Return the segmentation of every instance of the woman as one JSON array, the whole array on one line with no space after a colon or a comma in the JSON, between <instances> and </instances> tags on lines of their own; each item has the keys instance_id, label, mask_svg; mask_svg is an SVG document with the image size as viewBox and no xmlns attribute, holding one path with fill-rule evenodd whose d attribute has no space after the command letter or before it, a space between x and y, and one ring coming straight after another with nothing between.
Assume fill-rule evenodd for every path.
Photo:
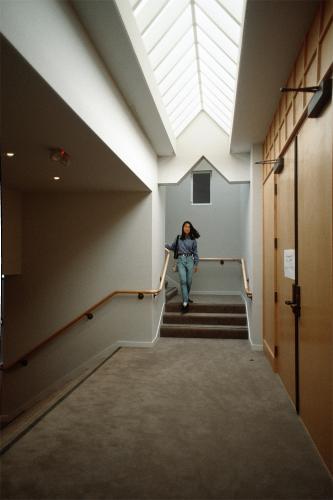
<instances>
[{"instance_id":1,"label":"woman","mask_svg":"<svg viewBox=\"0 0 333 500\"><path fill-rule=\"evenodd\" d=\"M177 246L178 259L177 266L180 279L182 298L182 312L186 312L189 308L189 302L193 302L189 297L192 280L193 268L196 273L198 270L198 266L199 258L197 250L197 240L200 236L198 232L189 221L185 221L182 226L182 232L181 236L176 237L175 241L170 245L166 244L167 249L175 251Z\"/></svg>"}]
</instances>

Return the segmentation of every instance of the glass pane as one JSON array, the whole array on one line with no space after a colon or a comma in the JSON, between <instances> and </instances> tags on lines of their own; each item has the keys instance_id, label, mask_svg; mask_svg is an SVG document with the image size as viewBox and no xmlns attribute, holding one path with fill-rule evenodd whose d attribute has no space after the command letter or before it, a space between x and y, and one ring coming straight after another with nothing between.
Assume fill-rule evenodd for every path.
<instances>
[{"instance_id":1,"label":"glass pane","mask_svg":"<svg viewBox=\"0 0 333 500\"><path fill-rule=\"evenodd\" d=\"M202 92L203 97L203 101L206 99L210 101L210 102L214 104L214 108L224 115L228 120L231 120L232 115L230 110L225 107L215 96L206 89Z\"/></svg>"},{"instance_id":2,"label":"glass pane","mask_svg":"<svg viewBox=\"0 0 333 500\"><path fill-rule=\"evenodd\" d=\"M167 106L178 93L197 73L197 62L193 61L190 65L178 79L165 93L163 96L163 101Z\"/></svg>"},{"instance_id":3,"label":"glass pane","mask_svg":"<svg viewBox=\"0 0 333 500\"><path fill-rule=\"evenodd\" d=\"M239 61L238 60L238 56L239 52L238 46L231 41L216 25L214 22L207 17L202 10L196 7L195 9L196 21L199 27L217 43L224 52L228 54L231 59L235 62Z\"/></svg>"},{"instance_id":4,"label":"glass pane","mask_svg":"<svg viewBox=\"0 0 333 500\"><path fill-rule=\"evenodd\" d=\"M240 40L240 27L238 23L222 8L216 0L196 0L196 2L209 17L217 24L230 39L238 45Z\"/></svg>"},{"instance_id":5,"label":"glass pane","mask_svg":"<svg viewBox=\"0 0 333 500\"><path fill-rule=\"evenodd\" d=\"M216 75L229 87L232 92L235 88L235 81L216 61L200 44L198 48L199 57L200 61L204 61L207 66L212 70L213 70Z\"/></svg>"},{"instance_id":6,"label":"glass pane","mask_svg":"<svg viewBox=\"0 0 333 500\"><path fill-rule=\"evenodd\" d=\"M195 88L197 88L199 93L200 93L199 82L198 77L196 74L195 77L188 82L184 87L174 98L169 104L170 105L166 106L166 110L169 115L178 107L187 95Z\"/></svg>"},{"instance_id":7,"label":"glass pane","mask_svg":"<svg viewBox=\"0 0 333 500\"><path fill-rule=\"evenodd\" d=\"M177 120L177 119L184 111L193 101L197 102L199 100L200 102L201 98L199 88L197 85L186 97L181 103L173 112L169 114L169 118L171 122L172 123Z\"/></svg>"},{"instance_id":8,"label":"glass pane","mask_svg":"<svg viewBox=\"0 0 333 500\"><path fill-rule=\"evenodd\" d=\"M184 119L174 130L175 136L176 138L180 136L180 135L184 130L196 117L200 112L201 110L201 105L199 104L194 108L191 111Z\"/></svg>"},{"instance_id":9,"label":"glass pane","mask_svg":"<svg viewBox=\"0 0 333 500\"><path fill-rule=\"evenodd\" d=\"M231 129L231 124L222 116L217 113L216 112L213 106L207 101L205 101L204 105L204 109L215 122L227 132L229 133Z\"/></svg>"},{"instance_id":10,"label":"glass pane","mask_svg":"<svg viewBox=\"0 0 333 500\"><path fill-rule=\"evenodd\" d=\"M192 109L196 109L199 106L201 110L201 103L200 98L197 98L191 102L184 110L182 114L177 117L177 119L172 122L172 127L175 129L183 122L186 117L192 113Z\"/></svg>"},{"instance_id":11,"label":"glass pane","mask_svg":"<svg viewBox=\"0 0 333 500\"><path fill-rule=\"evenodd\" d=\"M219 3L226 8L231 15L233 15L238 22L241 23L243 15L244 5L245 4L244 0L218 0Z\"/></svg>"},{"instance_id":12,"label":"glass pane","mask_svg":"<svg viewBox=\"0 0 333 500\"><path fill-rule=\"evenodd\" d=\"M143 41L148 53L170 28L180 16L190 2L187 0L170 0L166 6L163 10L149 27L143 35Z\"/></svg>"},{"instance_id":13,"label":"glass pane","mask_svg":"<svg viewBox=\"0 0 333 500\"><path fill-rule=\"evenodd\" d=\"M206 65L202 62L200 64L200 69L202 74L206 77L224 94L233 102L234 98L234 94L230 89L229 87L225 85L219 77Z\"/></svg>"},{"instance_id":14,"label":"glass pane","mask_svg":"<svg viewBox=\"0 0 333 500\"><path fill-rule=\"evenodd\" d=\"M161 81L164 77L188 51L194 44L194 35L193 30L190 30L182 39L173 49L167 56L154 70L157 81Z\"/></svg>"},{"instance_id":15,"label":"glass pane","mask_svg":"<svg viewBox=\"0 0 333 500\"><path fill-rule=\"evenodd\" d=\"M218 61L221 66L235 79L237 75L237 67L235 63L213 42L211 40L199 27L197 30L197 36L199 44L202 45L213 58Z\"/></svg>"},{"instance_id":16,"label":"glass pane","mask_svg":"<svg viewBox=\"0 0 333 500\"><path fill-rule=\"evenodd\" d=\"M169 30L165 35L159 42L151 51L149 55L153 68L164 58L173 47L177 41L181 39L184 34L192 27L192 18L191 9L187 8L185 11Z\"/></svg>"},{"instance_id":17,"label":"glass pane","mask_svg":"<svg viewBox=\"0 0 333 500\"><path fill-rule=\"evenodd\" d=\"M202 91L204 92L209 91L209 93L213 95L216 99L223 104L225 108L229 110L231 112L233 108L233 103L216 87L207 79L209 78L205 78L204 83L202 80Z\"/></svg>"},{"instance_id":18,"label":"glass pane","mask_svg":"<svg viewBox=\"0 0 333 500\"><path fill-rule=\"evenodd\" d=\"M135 11L135 15L138 26L141 34L144 30L160 12L163 8L170 0L153 0L145 1L143 0L138 6Z\"/></svg>"},{"instance_id":19,"label":"glass pane","mask_svg":"<svg viewBox=\"0 0 333 500\"><path fill-rule=\"evenodd\" d=\"M176 81L193 61L196 60L196 54L193 46L185 55L176 65L165 77L159 84L160 91L162 96L168 88Z\"/></svg>"},{"instance_id":20,"label":"glass pane","mask_svg":"<svg viewBox=\"0 0 333 500\"><path fill-rule=\"evenodd\" d=\"M210 172L193 172L192 182L193 188L192 199L194 204L206 204L210 203L210 186L211 176Z\"/></svg>"}]
</instances>

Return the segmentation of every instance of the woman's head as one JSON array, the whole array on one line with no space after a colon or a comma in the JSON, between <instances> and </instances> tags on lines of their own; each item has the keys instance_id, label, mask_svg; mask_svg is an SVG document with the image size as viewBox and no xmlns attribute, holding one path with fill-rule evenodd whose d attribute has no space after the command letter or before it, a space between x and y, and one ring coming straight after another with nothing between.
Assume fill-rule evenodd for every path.
<instances>
[{"instance_id":1,"label":"woman's head","mask_svg":"<svg viewBox=\"0 0 333 500\"><path fill-rule=\"evenodd\" d=\"M190 221L185 221L182 225L182 232L181 239L183 239L188 236L192 239L197 239L201 236L200 235L196 229L195 229Z\"/></svg>"}]
</instances>

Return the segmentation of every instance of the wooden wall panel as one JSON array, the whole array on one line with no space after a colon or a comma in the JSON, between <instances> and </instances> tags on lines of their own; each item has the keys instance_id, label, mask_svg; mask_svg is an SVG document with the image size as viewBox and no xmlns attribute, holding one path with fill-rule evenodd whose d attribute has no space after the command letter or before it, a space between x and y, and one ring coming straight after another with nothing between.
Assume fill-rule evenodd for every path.
<instances>
[{"instance_id":1,"label":"wooden wall panel","mask_svg":"<svg viewBox=\"0 0 333 500\"><path fill-rule=\"evenodd\" d=\"M320 9L319 9L312 25L310 29L306 38L306 67L315 55L317 49L319 37L320 20L321 16Z\"/></svg>"},{"instance_id":2,"label":"wooden wall panel","mask_svg":"<svg viewBox=\"0 0 333 500\"><path fill-rule=\"evenodd\" d=\"M323 37L320 42L319 48L320 56L320 71L319 69L320 80L323 78L329 69L332 63L333 53L333 25L332 21L331 21Z\"/></svg>"},{"instance_id":3,"label":"wooden wall panel","mask_svg":"<svg viewBox=\"0 0 333 500\"><path fill-rule=\"evenodd\" d=\"M302 85L302 83L304 75L304 65L305 67L304 61L305 49L305 45L303 45L301 50L297 58L295 65L295 86L298 87Z\"/></svg>"},{"instance_id":4,"label":"wooden wall panel","mask_svg":"<svg viewBox=\"0 0 333 500\"><path fill-rule=\"evenodd\" d=\"M318 2L318 9L308 33L305 37L289 76L285 85L288 87L316 85L326 76L333 66L333 0ZM305 116L305 109L313 94L296 94L292 92L282 94L278 105L265 139L265 146L264 151L266 160L269 153L274 149L274 157L281 155L292 137L296 128L298 128ZM264 169L264 179L266 178L271 169ZM277 132L279 135L279 141L275 140ZM283 127L280 126L284 123Z\"/></svg>"},{"instance_id":5,"label":"wooden wall panel","mask_svg":"<svg viewBox=\"0 0 333 500\"><path fill-rule=\"evenodd\" d=\"M314 57L308 66L308 67L305 73L305 78L304 85L307 86L312 86L317 85L318 81L317 68L318 64L317 63L316 57ZM305 105L307 105L310 100L313 94L307 93L305 95Z\"/></svg>"},{"instance_id":6,"label":"wooden wall panel","mask_svg":"<svg viewBox=\"0 0 333 500\"><path fill-rule=\"evenodd\" d=\"M293 130L293 107L291 103L286 114L286 136L288 139L291 135Z\"/></svg>"},{"instance_id":7,"label":"wooden wall panel","mask_svg":"<svg viewBox=\"0 0 333 500\"><path fill-rule=\"evenodd\" d=\"M325 31L326 28L333 16L333 0L329 0L325 2L324 3L322 10L322 17L321 28L321 32Z\"/></svg>"},{"instance_id":8,"label":"wooden wall panel","mask_svg":"<svg viewBox=\"0 0 333 500\"><path fill-rule=\"evenodd\" d=\"M293 122L294 126L296 126L300 119L304 108L303 102L305 93L302 93L299 92L295 94L294 101L294 118Z\"/></svg>"},{"instance_id":9,"label":"wooden wall panel","mask_svg":"<svg viewBox=\"0 0 333 500\"><path fill-rule=\"evenodd\" d=\"M313 22L303 42L288 78L284 86L289 87L317 85L330 74L333 68L333 0L318 1L318 9L314 17ZM263 199L264 257L263 261L264 275L263 319L264 329L264 350L275 372L277 368L277 361L275 347L277 340L276 305L273 301L277 283L276 274L276 252L273 241L276 234L276 202L274 192L274 176L271 165L265 165L263 169L264 173ZM289 92L282 94L264 141L264 159L273 159L285 154L296 132L309 123L315 124L318 120L306 121L306 107L313 95L309 93L301 93ZM314 431L307 421L307 426L322 452L327 464L330 463L322 449L319 442L324 434L317 427ZM331 198L326 210L333 210ZM314 405L313 410L314 414L322 409ZM310 181L309 186L310 197L306 196L307 201L311 198L311 191L312 187ZM329 227L331 242L332 240L332 227ZM329 226L332 226L332 212ZM332 179L327 183L332 187ZM305 234L309 235L305 226ZM314 332L317 340L317 331ZM325 433L324 444L327 438ZM310 151L316 151L316 147ZM311 399L309 404L313 405ZM313 244L317 244L315 239Z\"/></svg>"}]
</instances>

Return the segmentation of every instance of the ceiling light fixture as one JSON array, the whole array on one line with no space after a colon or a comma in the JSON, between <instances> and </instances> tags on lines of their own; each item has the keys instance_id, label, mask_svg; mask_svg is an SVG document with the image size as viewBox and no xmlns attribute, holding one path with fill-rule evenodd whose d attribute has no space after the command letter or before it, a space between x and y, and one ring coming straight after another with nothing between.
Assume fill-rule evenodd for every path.
<instances>
[{"instance_id":1,"label":"ceiling light fixture","mask_svg":"<svg viewBox=\"0 0 333 500\"><path fill-rule=\"evenodd\" d=\"M60 177L59 176L55 176L52 178L56 181L59 181L60 179Z\"/></svg>"},{"instance_id":2,"label":"ceiling light fixture","mask_svg":"<svg viewBox=\"0 0 333 500\"><path fill-rule=\"evenodd\" d=\"M15 153L13 152L7 152L6 151L5 156L10 158L15 156Z\"/></svg>"}]
</instances>

